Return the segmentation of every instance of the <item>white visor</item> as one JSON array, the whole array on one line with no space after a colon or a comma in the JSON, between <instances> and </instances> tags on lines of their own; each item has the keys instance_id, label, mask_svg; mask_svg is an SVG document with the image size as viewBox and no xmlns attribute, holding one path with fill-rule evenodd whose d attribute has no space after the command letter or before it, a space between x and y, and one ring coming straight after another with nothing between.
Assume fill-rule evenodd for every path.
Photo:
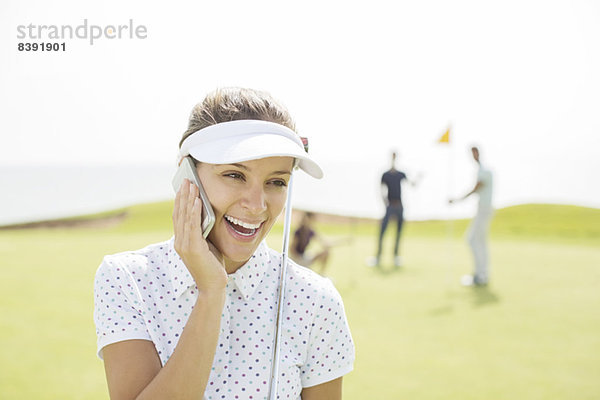
<instances>
[{"instance_id":1,"label":"white visor","mask_svg":"<svg viewBox=\"0 0 600 400\"><path fill-rule=\"evenodd\" d=\"M228 164L270 157L288 156L296 159L298 167L313 177L320 179L323 175L323 171L316 162L312 160L304 148L303 142L295 132L285 126L271 122L259 120L236 120L212 125L195 132L186 138L182 144L179 153L179 161L189 154L198 161L213 164Z\"/></svg>"}]
</instances>

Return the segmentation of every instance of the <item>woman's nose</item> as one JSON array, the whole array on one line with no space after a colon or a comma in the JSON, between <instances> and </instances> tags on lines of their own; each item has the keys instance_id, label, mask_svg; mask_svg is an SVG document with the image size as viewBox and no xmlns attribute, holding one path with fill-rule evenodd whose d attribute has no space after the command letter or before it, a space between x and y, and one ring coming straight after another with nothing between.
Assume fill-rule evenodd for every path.
<instances>
[{"instance_id":1,"label":"woman's nose","mask_svg":"<svg viewBox=\"0 0 600 400\"><path fill-rule=\"evenodd\" d=\"M244 207L254 214L259 214L265 211L267 208L266 196L262 185L254 185L246 189L243 197L242 206Z\"/></svg>"}]
</instances>

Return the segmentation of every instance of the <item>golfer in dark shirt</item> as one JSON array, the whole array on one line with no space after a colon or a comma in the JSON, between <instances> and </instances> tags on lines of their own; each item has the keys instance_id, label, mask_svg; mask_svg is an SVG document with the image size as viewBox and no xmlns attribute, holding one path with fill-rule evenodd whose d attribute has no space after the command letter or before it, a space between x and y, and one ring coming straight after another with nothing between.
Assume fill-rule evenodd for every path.
<instances>
[{"instance_id":1,"label":"golfer in dark shirt","mask_svg":"<svg viewBox=\"0 0 600 400\"><path fill-rule=\"evenodd\" d=\"M382 220L378 243L378 248L376 257L371 263L375 266L379 266L381 258L383 237L391 217L396 218L397 222L397 226L394 253L394 266L399 268L402 264L402 260L399 254L399 246L400 238L403 222L403 208L401 196L401 181L407 179L406 174L394 168L397 155L394 151L392 154L392 165L391 169L385 172L381 178L382 190L382 197L386 207L385 215Z\"/></svg>"}]
</instances>

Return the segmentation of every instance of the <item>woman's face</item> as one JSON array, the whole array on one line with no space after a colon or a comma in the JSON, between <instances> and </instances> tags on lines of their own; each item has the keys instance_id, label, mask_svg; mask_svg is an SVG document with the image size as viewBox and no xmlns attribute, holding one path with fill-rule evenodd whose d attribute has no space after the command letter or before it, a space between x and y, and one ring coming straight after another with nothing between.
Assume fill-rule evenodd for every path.
<instances>
[{"instance_id":1,"label":"woman's face","mask_svg":"<svg viewBox=\"0 0 600 400\"><path fill-rule=\"evenodd\" d=\"M197 172L215 213L215 224L207 238L223 253L227 273L233 273L249 259L269 231L284 207L287 193L287 187L293 166L293 157L271 157L262 159L230 164L216 164L198 163Z\"/></svg>"}]
</instances>

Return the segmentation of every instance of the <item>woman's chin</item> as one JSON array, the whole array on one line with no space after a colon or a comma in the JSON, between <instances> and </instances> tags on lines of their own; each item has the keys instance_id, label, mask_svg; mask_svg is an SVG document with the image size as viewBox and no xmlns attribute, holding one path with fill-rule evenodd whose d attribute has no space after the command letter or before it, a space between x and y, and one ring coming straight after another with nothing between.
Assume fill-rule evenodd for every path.
<instances>
[{"instance_id":1,"label":"woman's chin","mask_svg":"<svg viewBox=\"0 0 600 400\"><path fill-rule=\"evenodd\" d=\"M265 236L272 224L264 224L252 235L244 236L227 225L220 230L212 232L209 238L220 250L225 260L227 272L232 273L247 262L252 256Z\"/></svg>"},{"instance_id":2,"label":"woman's chin","mask_svg":"<svg viewBox=\"0 0 600 400\"><path fill-rule=\"evenodd\" d=\"M252 256L256 250L258 244L254 245L256 246L248 247L244 246L244 248L226 248L222 253L224 257L226 268L228 273L233 273L238 268L245 264Z\"/></svg>"}]
</instances>

